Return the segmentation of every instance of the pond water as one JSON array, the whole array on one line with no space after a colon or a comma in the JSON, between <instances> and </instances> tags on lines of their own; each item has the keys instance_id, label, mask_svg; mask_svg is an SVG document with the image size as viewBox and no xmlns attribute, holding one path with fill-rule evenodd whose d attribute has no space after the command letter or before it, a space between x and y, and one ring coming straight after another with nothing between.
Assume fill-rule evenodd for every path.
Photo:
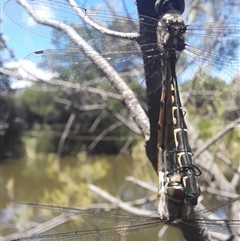
<instances>
[{"instance_id":1,"label":"pond water","mask_svg":"<svg viewBox=\"0 0 240 241\"><path fill-rule=\"evenodd\" d=\"M82 152L77 158L68 157L57 161L54 155L50 154L46 156L30 157L20 160L7 160L1 163L1 221L2 225L1 236L8 240L7 236L16 232L19 227L26 227L26 224L31 224L35 227L32 222L43 223L51 220L55 217L59 217L61 213L37 208L31 208L30 206L19 204L19 202L29 202L49 204L70 207L93 207L94 204L106 204L107 202L96 194L88 189L88 184L93 184L101 188L124 201L132 201L142 198L152 198L157 195L146 190L125 180L126 176L134 176L149 183L156 187L157 181L157 177L146 157L143 156L139 158L139 151L136 151L134 157L129 155L121 156L107 156L88 157ZM49 234L67 232L79 230L96 230L100 227L111 227L112 223L98 218L93 216L84 218L79 216L70 221L57 225L43 234ZM127 240L131 241L151 239L152 240L158 240L158 233L161 228L157 227L138 234L130 235L127 239L121 238L118 240ZM170 227L171 231L166 232L164 236L166 240L182 240L178 230ZM151 201L137 207L144 209L156 210L156 201ZM119 211L113 210L108 214L110 215ZM100 238L96 240L105 240Z\"/></svg>"}]
</instances>

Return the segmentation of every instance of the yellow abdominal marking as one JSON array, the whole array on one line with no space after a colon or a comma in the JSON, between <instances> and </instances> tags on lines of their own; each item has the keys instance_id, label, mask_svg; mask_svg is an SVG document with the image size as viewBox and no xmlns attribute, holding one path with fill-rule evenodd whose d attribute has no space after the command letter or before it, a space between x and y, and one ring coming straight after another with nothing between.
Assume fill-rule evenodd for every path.
<instances>
[{"instance_id":1,"label":"yellow abdominal marking","mask_svg":"<svg viewBox=\"0 0 240 241\"><path fill-rule=\"evenodd\" d=\"M186 187L186 179L189 177L185 176L182 178L184 187Z\"/></svg>"},{"instance_id":2,"label":"yellow abdominal marking","mask_svg":"<svg viewBox=\"0 0 240 241\"><path fill-rule=\"evenodd\" d=\"M181 157L186 154L191 155L192 157L192 153L190 152L180 152L182 153L178 153L177 156L177 160L180 167L182 167L181 161Z\"/></svg>"},{"instance_id":3,"label":"yellow abdominal marking","mask_svg":"<svg viewBox=\"0 0 240 241\"><path fill-rule=\"evenodd\" d=\"M172 112L173 124L175 125L177 122L177 120L174 116L174 111L178 108L174 106L173 108L172 106Z\"/></svg>"},{"instance_id":4,"label":"yellow abdominal marking","mask_svg":"<svg viewBox=\"0 0 240 241\"><path fill-rule=\"evenodd\" d=\"M179 128L175 129L174 130L174 138L176 147L178 147L178 143L177 136L176 136L179 131L181 131L181 129Z\"/></svg>"},{"instance_id":5,"label":"yellow abdominal marking","mask_svg":"<svg viewBox=\"0 0 240 241\"><path fill-rule=\"evenodd\" d=\"M178 163L180 167L182 167L181 160L181 158L184 154L184 152L180 152L182 153L178 153L177 156Z\"/></svg>"}]
</instances>

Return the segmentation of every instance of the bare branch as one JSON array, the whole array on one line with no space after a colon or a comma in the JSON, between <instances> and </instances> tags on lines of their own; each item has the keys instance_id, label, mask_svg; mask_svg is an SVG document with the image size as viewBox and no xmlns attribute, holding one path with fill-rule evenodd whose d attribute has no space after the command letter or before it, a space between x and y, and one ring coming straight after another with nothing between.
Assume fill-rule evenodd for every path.
<instances>
[{"instance_id":1,"label":"bare branch","mask_svg":"<svg viewBox=\"0 0 240 241\"><path fill-rule=\"evenodd\" d=\"M120 156L122 156L125 152L126 154L126 152L133 140L133 137L129 137L129 139L125 142L123 146L119 152L119 153L117 157Z\"/></svg>"},{"instance_id":2,"label":"bare branch","mask_svg":"<svg viewBox=\"0 0 240 241\"><path fill-rule=\"evenodd\" d=\"M21 230L15 233L1 238L2 241L9 241L25 237L30 237L36 234L40 234L48 231L60 225L69 221L73 220L73 218L74 214L70 214L62 213L62 214L48 221L41 224L36 225L36 223L31 223L29 224Z\"/></svg>"},{"instance_id":3,"label":"bare branch","mask_svg":"<svg viewBox=\"0 0 240 241\"><path fill-rule=\"evenodd\" d=\"M88 105L84 105L82 106L78 104L72 102L72 101L66 99L58 98L60 97L55 97L54 100L59 103L69 106L70 106L81 111L87 111L98 110L102 110L106 108L106 105L104 104L100 104Z\"/></svg>"},{"instance_id":4,"label":"bare branch","mask_svg":"<svg viewBox=\"0 0 240 241\"><path fill-rule=\"evenodd\" d=\"M213 177L214 177L214 181L211 181L211 185L215 185L217 186L223 191L234 193L236 192L234 187L231 184L226 178L219 168L217 164L214 162L214 158L212 154L208 151L206 150L200 154L198 158L195 158L195 155L194 157L195 163L203 169L206 170L206 174L210 172ZM204 145L204 142L200 139L199 139L195 130L195 128L190 122L187 124L188 128L188 132L190 141L195 147Z\"/></svg>"},{"instance_id":5,"label":"bare branch","mask_svg":"<svg viewBox=\"0 0 240 241\"><path fill-rule=\"evenodd\" d=\"M150 217L150 216L155 217L157 217L156 213L151 211L145 210L140 209L133 207L117 198L116 198L98 187L92 184L89 184L88 186L91 191L95 192L95 193L111 203L116 204L118 207L119 208L130 213L135 214L133 215L138 215Z\"/></svg>"},{"instance_id":6,"label":"bare branch","mask_svg":"<svg viewBox=\"0 0 240 241\"><path fill-rule=\"evenodd\" d=\"M225 197L234 198L238 197L238 194L225 191L219 190L209 187L201 187L201 192L205 192L218 196Z\"/></svg>"},{"instance_id":7,"label":"bare branch","mask_svg":"<svg viewBox=\"0 0 240 241\"><path fill-rule=\"evenodd\" d=\"M116 122L118 123L115 123L110 126L100 133L90 145L88 146L88 150L92 150L94 147L95 149L95 147L99 141L104 138L104 135L105 137L108 133L122 125L122 123L120 122Z\"/></svg>"},{"instance_id":8,"label":"bare branch","mask_svg":"<svg viewBox=\"0 0 240 241\"><path fill-rule=\"evenodd\" d=\"M231 181L231 183L235 188L239 185L240 177L236 172ZM239 164L238 171L239 173L240 171L240 166Z\"/></svg>"},{"instance_id":9,"label":"bare branch","mask_svg":"<svg viewBox=\"0 0 240 241\"><path fill-rule=\"evenodd\" d=\"M223 129L216 134L215 136L210 139L205 143L202 145L201 146L194 154L194 158L196 158L203 152L207 149L218 140L224 136L228 131L236 127L240 122L240 118L236 119L236 120L232 122Z\"/></svg>"},{"instance_id":10,"label":"bare branch","mask_svg":"<svg viewBox=\"0 0 240 241\"><path fill-rule=\"evenodd\" d=\"M138 128L137 127L135 122L126 120L123 116L118 113L115 113L114 116L119 120L131 130L137 134L141 134Z\"/></svg>"},{"instance_id":11,"label":"bare branch","mask_svg":"<svg viewBox=\"0 0 240 241\"><path fill-rule=\"evenodd\" d=\"M139 33L127 33L110 30L106 28L101 26L95 22L91 20L88 16L88 12L87 10L87 14L78 7L77 3L73 0L69 0L70 5L73 7L78 14L84 21L84 22L88 24L97 30L104 34L117 37L126 39L135 40L139 37ZM102 14L96 11L95 13L93 12L95 14L101 15ZM106 14L102 13L104 15L103 17L109 13L105 12L105 13ZM91 13L89 10L89 14L91 17ZM116 17L117 19L117 16Z\"/></svg>"},{"instance_id":12,"label":"bare branch","mask_svg":"<svg viewBox=\"0 0 240 241\"><path fill-rule=\"evenodd\" d=\"M106 111L103 111L95 120L91 127L90 127L89 131L90 133L94 132L100 122L106 115Z\"/></svg>"},{"instance_id":13,"label":"bare branch","mask_svg":"<svg viewBox=\"0 0 240 241\"><path fill-rule=\"evenodd\" d=\"M76 115L75 113L71 113L71 114L66 125L65 124L65 128L62 134L58 145L57 156L59 159L61 156L62 151L64 144L65 140L67 137L69 133L69 132L74 120L75 120Z\"/></svg>"},{"instance_id":14,"label":"bare branch","mask_svg":"<svg viewBox=\"0 0 240 241\"><path fill-rule=\"evenodd\" d=\"M21 74L13 72L12 70L5 69L1 67L0 68L0 73L2 73L12 77L13 78L17 80L25 80L33 82L39 81L45 83L54 87L57 89L57 87L61 87L61 92L64 88L67 89L75 89L75 91L80 92L87 92L100 95L103 99L110 98L116 99L118 100L122 100L122 99L121 95L107 91L102 90L97 88L87 86L82 86L81 84L77 83L72 83L68 82L58 79L51 79L47 81L42 79L41 77L34 74L34 75L36 79L34 81L32 77L23 77ZM100 82L107 78L99 78L95 80ZM43 89L39 90L42 91L42 90Z\"/></svg>"},{"instance_id":15,"label":"bare branch","mask_svg":"<svg viewBox=\"0 0 240 241\"><path fill-rule=\"evenodd\" d=\"M138 101L133 92L115 70L103 57L84 41L72 27L61 22L52 19L42 18L33 11L30 5L28 5L26 1L22 0L18 0L21 5L25 7L28 12L38 23L56 28L56 29L60 29L66 33L72 41L74 41L82 52L101 70L103 71L108 78L110 82L122 96L124 104L129 111L131 116L136 122L141 131L141 132L144 137L149 135L149 122L145 112L139 104Z\"/></svg>"},{"instance_id":16,"label":"bare branch","mask_svg":"<svg viewBox=\"0 0 240 241\"><path fill-rule=\"evenodd\" d=\"M127 181L132 182L135 184L139 185L140 186L143 188L155 193L159 192L157 191L159 190L155 187L154 187L151 185L138 179L133 176L129 176L125 178Z\"/></svg>"},{"instance_id":17,"label":"bare branch","mask_svg":"<svg viewBox=\"0 0 240 241\"><path fill-rule=\"evenodd\" d=\"M217 153L217 154L216 156L220 159L232 170L237 174L240 175L240 171L235 167L234 166L230 160L224 155L221 153Z\"/></svg>"}]
</instances>

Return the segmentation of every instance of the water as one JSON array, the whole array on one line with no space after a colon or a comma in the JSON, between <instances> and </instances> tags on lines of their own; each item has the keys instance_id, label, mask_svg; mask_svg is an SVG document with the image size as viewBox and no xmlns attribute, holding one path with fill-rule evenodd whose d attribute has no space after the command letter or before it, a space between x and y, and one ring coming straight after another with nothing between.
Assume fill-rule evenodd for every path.
<instances>
[{"instance_id":1,"label":"water","mask_svg":"<svg viewBox=\"0 0 240 241\"><path fill-rule=\"evenodd\" d=\"M3 191L1 209L2 231L1 235L6 236L14 233L20 224L23 228L30 220L35 228L34 222L39 223L50 222L55 217L59 217L59 223L62 219L59 216L62 212L52 211L47 211L40 208L34 209L29 206L19 204L19 202L30 202L55 204L74 207L82 206L96 208L95 204L100 203L104 208L105 201L93 192L89 191L87 184L92 183L117 196L126 201L132 201L139 198L156 197L155 193L147 191L142 188L128 182L124 178L129 175L133 174L138 177L149 182L156 182L156 177L156 176L150 164L146 159L140 165L138 160L133 161L130 156L123 158L110 157L107 159L99 157L92 159L82 157L78 159L74 158L66 158L61 160L58 166L52 155L42 158L37 154L37 160L28 157L22 160L8 160L4 163L1 163L1 178ZM72 230L84 230L88 229L95 230L100 227L108 227L112 225L112 222L102 222L102 220L110 219L110 214L114 215L121 212L113 210L104 214L105 218L97 218L97 215L83 216L81 219L78 214L73 222L63 223L52 230L47 231L50 226L47 226L46 233L50 234L55 233L68 232ZM152 202L143 202L142 206L143 208L155 210L155 206L156 199ZM158 228L152 231L153 237L157 237ZM129 240L136 240L143 235L138 235L134 238ZM111 205L105 210L111 209ZM150 234L144 234L144 237ZM153 180L150 175L155 178ZM87 174L85 177L83 173Z\"/></svg>"},{"instance_id":2,"label":"water","mask_svg":"<svg viewBox=\"0 0 240 241\"><path fill-rule=\"evenodd\" d=\"M156 198L155 192L150 192L140 187L125 181L124 177L132 173L136 176L149 183L154 181L151 177L157 178L150 164L146 159L142 162L138 159L133 160L129 157L104 159L99 157L94 160L89 158L84 160L84 156L80 159L67 158L60 161L60 165L54 161L53 157L50 154L48 157L34 161L27 158L24 160L13 160L1 165L3 194L7 194L2 196L2 235L6 236L14 233L19 225L23 227L31 221L32 228L28 230L36 234L44 230L46 234L60 233L64 232L79 231L79 236L75 237L75 233L71 238L79 240L94 240L93 237L99 237L102 228L108 229L102 233L102 240L120 239L119 232L127 233L124 227L126 226L129 233L131 234L127 240L143 240L152 237L151 240L157 240L157 235L163 224L160 220L147 217L136 217L126 213L115 210L112 205L102 205L107 202L87 188L89 183L93 183L107 191L113 195L125 201L132 201L138 199L146 200L138 207L149 210L153 210L152 215L156 214L156 201L150 201L152 196ZM18 202L25 202L46 203L63 206L80 207L91 207L90 211L82 210L84 211L69 208L65 209L59 207L46 209L41 205L37 207L19 204ZM164 235L172 240L180 240L181 235L177 229L171 229ZM222 227L217 226L218 229L225 234L228 232L224 223ZM64 223L67 217L71 217L75 213L74 221ZM239 221L232 224L234 229L239 229ZM96 203L100 203L103 210L96 209ZM38 226L38 223L43 223L48 222L48 225ZM82 173L88 171L87 179ZM46 240L52 240L53 236L48 236ZM64 240L61 234L57 240ZM207 226L211 227L212 222L210 220ZM99 164L105 168L101 171ZM99 175L94 174L96 173L95 168L97 168ZM57 227L53 229L51 225L55 226L57 221ZM83 237L83 233L91 235ZM93 230L86 233L87 232L83 230ZM93 177L89 176L92 171ZM214 224L213 229L217 228ZM26 234L26 230L22 235ZM10 240L6 238L2 240Z\"/></svg>"}]
</instances>

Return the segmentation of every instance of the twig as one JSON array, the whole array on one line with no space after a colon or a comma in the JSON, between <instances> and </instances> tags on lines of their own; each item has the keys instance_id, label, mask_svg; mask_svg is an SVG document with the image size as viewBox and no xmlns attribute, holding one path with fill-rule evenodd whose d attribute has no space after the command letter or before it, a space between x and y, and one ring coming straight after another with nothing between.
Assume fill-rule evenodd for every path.
<instances>
[{"instance_id":1,"label":"twig","mask_svg":"<svg viewBox=\"0 0 240 241\"><path fill-rule=\"evenodd\" d=\"M121 156L124 155L124 153L126 153L129 147L133 140L133 137L130 136L126 142L125 142L123 146L119 152L117 156L117 158L119 157L123 157Z\"/></svg>"},{"instance_id":2,"label":"twig","mask_svg":"<svg viewBox=\"0 0 240 241\"><path fill-rule=\"evenodd\" d=\"M231 183L235 188L239 185L239 183L240 177L236 172L231 181ZM240 166L239 164L238 171L239 173L240 171Z\"/></svg>"},{"instance_id":3,"label":"twig","mask_svg":"<svg viewBox=\"0 0 240 241\"><path fill-rule=\"evenodd\" d=\"M58 146L57 153L57 157L60 158L62 151L64 143L69 133L71 127L76 116L75 113L72 112L70 116L63 132L60 139Z\"/></svg>"},{"instance_id":4,"label":"twig","mask_svg":"<svg viewBox=\"0 0 240 241\"><path fill-rule=\"evenodd\" d=\"M70 4L71 4L78 14L83 20L83 21L91 26L102 33L108 35L112 36L116 36L120 38L136 40L139 36L139 33L129 33L113 31L99 25L95 22L90 19L87 14L78 7L76 2L73 0L69 0ZM99 12L96 12L96 14L99 14ZM107 12L106 13L107 15Z\"/></svg>"},{"instance_id":5,"label":"twig","mask_svg":"<svg viewBox=\"0 0 240 241\"><path fill-rule=\"evenodd\" d=\"M206 150L200 154L198 158L195 158L195 163L208 172L210 172L212 177L214 177L214 183L212 180L211 184L214 184L219 187L220 190L229 192L234 193L235 191L233 190L235 190L232 184L228 181L224 175L220 170L214 160L214 159L213 155L208 151ZM194 127L193 124L189 123L187 124L188 128L188 131L189 135L190 143L195 146L195 147L204 145L204 142L200 139L198 137Z\"/></svg>"},{"instance_id":6,"label":"twig","mask_svg":"<svg viewBox=\"0 0 240 241\"><path fill-rule=\"evenodd\" d=\"M213 194L215 195L224 197L235 198L239 196L238 194L225 191L219 190L209 187L201 187L201 190L202 192L207 191L205 192Z\"/></svg>"},{"instance_id":7,"label":"twig","mask_svg":"<svg viewBox=\"0 0 240 241\"><path fill-rule=\"evenodd\" d=\"M62 213L62 214L48 221L38 225L34 224L34 226L30 225L30 226L28 225L22 230L10 235L6 236L1 239L3 241L10 241L14 239L18 239L24 237L30 237L34 235L35 234L40 234L50 230L60 225L69 221L73 220L73 216L76 214L70 214Z\"/></svg>"},{"instance_id":8,"label":"twig","mask_svg":"<svg viewBox=\"0 0 240 241\"><path fill-rule=\"evenodd\" d=\"M75 91L80 92L87 92L100 95L103 99L110 98L116 99L118 100L122 100L122 99L121 95L109 91L105 91L97 88L86 86L84 86L78 83L72 83L64 81L60 79L53 79L47 80L49 81L44 80L34 72L32 75L35 79L35 81L42 82L49 85L54 87L55 91L58 89L62 91L64 89L62 88L68 89L75 89ZM18 80L23 79L26 81L34 82L32 78L28 77L24 77L18 73L13 73L13 71L0 67L0 73L10 76L13 78ZM104 81L102 80L107 78L105 78L99 78L95 81L99 82ZM31 75L29 69L28 71L29 75ZM61 88L57 89L58 85ZM42 91L42 90L43 89L39 90Z\"/></svg>"},{"instance_id":9,"label":"twig","mask_svg":"<svg viewBox=\"0 0 240 241\"><path fill-rule=\"evenodd\" d=\"M120 122L116 122L118 123L115 123L110 126L100 133L88 147L88 150L92 150L94 147L95 149L95 147L100 140L104 138L104 135L105 137L108 133L117 128L120 126L122 126L122 123Z\"/></svg>"},{"instance_id":10,"label":"twig","mask_svg":"<svg viewBox=\"0 0 240 241\"><path fill-rule=\"evenodd\" d=\"M132 176L129 176L124 179L130 182L132 182L144 188L145 189L146 189L152 192L157 193L158 191L159 190L155 187L151 185L136 178Z\"/></svg>"},{"instance_id":11,"label":"twig","mask_svg":"<svg viewBox=\"0 0 240 241\"><path fill-rule=\"evenodd\" d=\"M106 108L106 105L104 104L98 104L88 105L84 105L82 106L72 101L65 99L57 97L55 97L54 100L59 103L69 106L70 106L81 111L88 111L97 110L101 110Z\"/></svg>"},{"instance_id":12,"label":"twig","mask_svg":"<svg viewBox=\"0 0 240 241\"><path fill-rule=\"evenodd\" d=\"M152 211L138 209L138 208L133 207L127 203L126 203L115 197L111 195L105 191L96 186L92 184L89 184L88 186L90 190L94 192L103 198L111 203L116 204L118 208L119 208L132 214L140 216L155 217L157 217L156 213Z\"/></svg>"},{"instance_id":13,"label":"twig","mask_svg":"<svg viewBox=\"0 0 240 241\"><path fill-rule=\"evenodd\" d=\"M223 129L216 134L215 136L208 140L205 144L201 145L201 147L194 153L194 157L195 159L203 152L207 149L218 140L222 137L230 130L236 126L240 123L240 118L236 119L236 120L232 122Z\"/></svg>"},{"instance_id":14,"label":"twig","mask_svg":"<svg viewBox=\"0 0 240 241\"><path fill-rule=\"evenodd\" d=\"M77 31L72 27L62 22L60 22L54 19L44 18L35 12L28 3L24 0L17 0L27 11L33 19L40 24L52 27L62 31L66 33L71 40L78 46L79 50L91 60L93 64L97 66L107 77L109 81L115 89L119 92L122 97L123 103L130 113L131 116L137 124L141 132L144 137L149 135L149 131L150 129L148 117L142 108L133 92L126 83L119 75L116 71L108 62L103 56L96 51L89 45L87 43L82 37L78 35ZM75 9L77 12L80 8L75 7ZM73 2L73 6L77 6L75 2Z\"/></svg>"},{"instance_id":15,"label":"twig","mask_svg":"<svg viewBox=\"0 0 240 241\"><path fill-rule=\"evenodd\" d=\"M216 156L220 159L231 169L237 174L240 175L240 171L235 167L234 166L232 163L227 157L220 153L217 153Z\"/></svg>"},{"instance_id":16,"label":"twig","mask_svg":"<svg viewBox=\"0 0 240 241\"><path fill-rule=\"evenodd\" d=\"M98 125L101 121L106 115L106 111L102 111L104 112L101 112L99 116L97 117L92 125L89 130L90 133L93 133L97 127Z\"/></svg>"},{"instance_id":17,"label":"twig","mask_svg":"<svg viewBox=\"0 0 240 241\"><path fill-rule=\"evenodd\" d=\"M126 126L135 133L137 134L141 134L141 133L138 127L137 127L135 122L131 121L131 122L127 120L121 115L119 113L115 113L114 116L119 120Z\"/></svg>"}]
</instances>

